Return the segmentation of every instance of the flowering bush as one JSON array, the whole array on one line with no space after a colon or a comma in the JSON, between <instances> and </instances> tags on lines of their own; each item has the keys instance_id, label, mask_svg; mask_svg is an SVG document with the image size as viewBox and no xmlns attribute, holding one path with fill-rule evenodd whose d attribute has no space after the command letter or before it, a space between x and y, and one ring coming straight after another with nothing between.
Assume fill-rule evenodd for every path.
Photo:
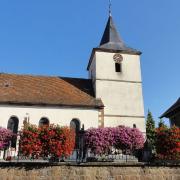
<instances>
[{"instance_id":1,"label":"flowering bush","mask_svg":"<svg viewBox=\"0 0 180 180\"><path fill-rule=\"evenodd\" d=\"M121 126L113 128L94 128L87 130L86 134L85 135L85 141L86 147L90 149L92 153L97 154L103 154L107 153L114 147L117 149L123 149L121 150L127 149L125 150L130 150L131 152L137 149L141 149L143 146L145 141L143 135L139 130L135 128L132 128Z\"/></svg>"},{"instance_id":2,"label":"flowering bush","mask_svg":"<svg viewBox=\"0 0 180 180\"><path fill-rule=\"evenodd\" d=\"M11 130L9 130L4 128L0 128L0 150L3 150L8 147L10 142L14 136L14 135Z\"/></svg>"},{"instance_id":3,"label":"flowering bush","mask_svg":"<svg viewBox=\"0 0 180 180\"><path fill-rule=\"evenodd\" d=\"M64 127L62 130L63 137L64 141L62 146L63 152L63 156L64 156L66 157L71 155L73 150L74 150L75 144L75 134L74 130L67 127Z\"/></svg>"},{"instance_id":4,"label":"flowering bush","mask_svg":"<svg viewBox=\"0 0 180 180\"><path fill-rule=\"evenodd\" d=\"M22 154L26 156L30 156L34 158L38 158L39 156L44 157L49 157L47 156L55 157L59 157L63 156L67 157L67 156L71 155L72 152L74 148L75 142L75 135L74 131L66 127L54 126L56 125L45 126L38 128L35 126L30 125L21 131L20 136L20 151Z\"/></svg>"},{"instance_id":5,"label":"flowering bush","mask_svg":"<svg viewBox=\"0 0 180 180\"><path fill-rule=\"evenodd\" d=\"M112 128L92 128L88 130L87 130L85 134L85 143L86 147L91 149L91 152L95 154L104 154L108 152L110 150L113 145L115 141L114 134L114 129Z\"/></svg>"},{"instance_id":6,"label":"flowering bush","mask_svg":"<svg viewBox=\"0 0 180 180\"><path fill-rule=\"evenodd\" d=\"M132 151L137 150L143 148L144 144L144 140L145 141L143 136L142 132L141 132L136 128L131 128L122 126L118 126L120 127L115 128L115 141L114 146L118 149L124 149Z\"/></svg>"},{"instance_id":7,"label":"flowering bush","mask_svg":"<svg viewBox=\"0 0 180 180\"><path fill-rule=\"evenodd\" d=\"M50 127L44 127L40 128L40 132L39 134L40 140L42 143L42 150L41 154L46 157L49 155L55 157L59 157L63 156L67 157L67 156L71 155L72 152L74 148L75 142L75 132L70 129L66 127L61 128L63 127L52 125L48 126Z\"/></svg>"},{"instance_id":8,"label":"flowering bush","mask_svg":"<svg viewBox=\"0 0 180 180\"><path fill-rule=\"evenodd\" d=\"M42 149L42 144L39 138L39 132L37 127L32 125L29 125L20 132L20 136L19 147L20 153L21 153L25 156L32 156L34 158L38 158L40 156Z\"/></svg>"},{"instance_id":9,"label":"flowering bush","mask_svg":"<svg viewBox=\"0 0 180 180\"><path fill-rule=\"evenodd\" d=\"M157 158L160 159L172 160L176 160L180 159L180 128L176 127L171 128L161 127L156 129L156 148Z\"/></svg>"}]
</instances>

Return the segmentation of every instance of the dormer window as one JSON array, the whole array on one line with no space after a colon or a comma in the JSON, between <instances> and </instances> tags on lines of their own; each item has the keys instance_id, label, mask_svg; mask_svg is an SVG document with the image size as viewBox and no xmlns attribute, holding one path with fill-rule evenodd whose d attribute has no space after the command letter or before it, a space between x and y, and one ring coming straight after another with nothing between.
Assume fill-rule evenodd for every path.
<instances>
[{"instance_id":1,"label":"dormer window","mask_svg":"<svg viewBox=\"0 0 180 180\"><path fill-rule=\"evenodd\" d=\"M117 72L121 72L122 70L122 68L121 63L115 63L115 71Z\"/></svg>"}]
</instances>

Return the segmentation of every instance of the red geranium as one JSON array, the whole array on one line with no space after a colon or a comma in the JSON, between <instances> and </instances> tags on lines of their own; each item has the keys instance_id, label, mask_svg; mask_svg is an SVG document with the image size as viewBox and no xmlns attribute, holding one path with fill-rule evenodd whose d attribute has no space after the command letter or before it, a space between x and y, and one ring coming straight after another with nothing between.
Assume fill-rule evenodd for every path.
<instances>
[{"instance_id":1,"label":"red geranium","mask_svg":"<svg viewBox=\"0 0 180 180\"><path fill-rule=\"evenodd\" d=\"M29 126L24 129L20 132L20 140L19 144L20 152L21 153L25 156L30 156L34 158L38 158L40 155L42 148L42 144L39 138L37 137L39 137L39 133L37 128L36 127L36 126L29 125Z\"/></svg>"},{"instance_id":2,"label":"red geranium","mask_svg":"<svg viewBox=\"0 0 180 180\"><path fill-rule=\"evenodd\" d=\"M176 127L170 128L161 127L156 129L156 147L157 157L160 159L172 160L176 160L180 159L180 128Z\"/></svg>"},{"instance_id":3,"label":"red geranium","mask_svg":"<svg viewBox=\"0 0 180 180\"><path fill-rule=\"evenodd\" d=\"M22 152L22 154L26 156L30 156L34 158L38 158L39 156L44 157L58 157L58 158L62 156L66 157L72 154L73 148L74 150L75 140L75 135L74 131L67 127L61 127L57 125L44 126L40 128L38 128L35 126L30 125L21 131L20 136L20 152Z\"/></svg>"}]
</instances>

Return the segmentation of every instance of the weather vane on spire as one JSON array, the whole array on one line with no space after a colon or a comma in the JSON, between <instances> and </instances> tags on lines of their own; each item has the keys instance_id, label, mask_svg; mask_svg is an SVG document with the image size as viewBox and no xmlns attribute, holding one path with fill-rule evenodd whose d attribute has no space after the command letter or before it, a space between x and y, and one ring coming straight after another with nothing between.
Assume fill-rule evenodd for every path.
<instances>
[{"instance_id":1,"label":"weather vane on spire","mask_svg":"<svg viewBox=\"0 0 180 180\"><path fill-rule=\"evenodd\" d=\"M112 4L112 0L109 0L109 16L111 16L111 10Z\"/></svg>"}]
</instances>

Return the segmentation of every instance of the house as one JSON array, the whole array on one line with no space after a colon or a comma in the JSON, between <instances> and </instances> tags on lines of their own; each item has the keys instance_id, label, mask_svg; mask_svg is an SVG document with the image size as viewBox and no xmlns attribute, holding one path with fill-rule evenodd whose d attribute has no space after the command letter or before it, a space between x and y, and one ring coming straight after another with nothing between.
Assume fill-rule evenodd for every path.
<instances>
[{"instance_id":1,"label":"house","mask_svg":"<svg viewBox=\"0 0 180 180\"><path fill-rule=\"evenodd\" d=\"M84 125L85 129L93 127L113 127L121 125L138 128L145 133L145 123L142 87L140 60L141 52L129 47L123 42L118 33L111 15L109 15L107 24L99 46L93 49L87 67L89 75L88 79L62 77L40 76L11 74L0 73L0 126L10 129L16 133L23 126L23 122L27 121L31 123L40 126L46 124L58 124L62 126L71 126L78 130Z\"/></svg>"},{"instance_id":2,"label":"house","mask_svg":"<svg viewBox=\"0 0 180 180\"><path fill-rule=\"evenodd\" d=\"M165 118L163 117L169 118L171 127L175 125L175 126L180 127L180 97L167 111L162 114L160 118Z\"/></svg>"}]
</instances>

